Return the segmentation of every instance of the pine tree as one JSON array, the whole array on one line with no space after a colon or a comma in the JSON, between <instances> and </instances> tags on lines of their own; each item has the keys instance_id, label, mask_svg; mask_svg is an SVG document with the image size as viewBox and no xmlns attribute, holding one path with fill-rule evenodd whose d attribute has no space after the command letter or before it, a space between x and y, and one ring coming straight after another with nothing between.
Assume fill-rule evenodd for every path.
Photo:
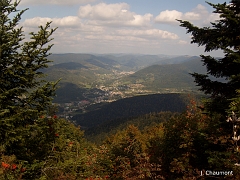
<instances>
[{"instance_id":1,"label":"pine tree","mask_svg":"<svg viewBox=\"0 0 240 180\"><path fill-rule=\"evenodd\" d=\"M226 111L229 107L230 99L234 98L237 94L236 90L240 88L240 1L236 0L232 0L229 4L225 3L221 4L215 4L207 3L215 9L214 13L218 13L220 15L220 19L213 23L211 23L211 27L206 27L200 28L195 26L187 21L180 20L181 26L186 28L188 33L192 33L192 39L191 43L195 43L201 46L205 46L205 52L208 52L216 50L222 50L224 54L224 58L217 58L210 56L201 55L203 63L207 69L207 75L203 74L193 73L192 75L195 79L195 81L200 88L200 90L207 94L211 95L211 101L206 103L206 109L210 112L216 112L220 113L224 115ZM226 81L219 81L218 77L219 78L225 78ZM214 80L210 78L212 76L218 79Z\"/></svg>"},{"instance_id":2,"label":"pine tree","mask_svg":"<svg viewBox=\"0 0 240 180\"><path fill-rule=\"evenodd\" d=\"M43 79L44 74L40 71L48 66L49 60L47 59L48 53L52 46L47 44L52 40L50 37L56 29L49 29L51 23L47 23L46 26L40 26L38 33L30 32L30 40L24 38L23 28L18 26L22 15L27 9L21 11L16 8L21 1L1 0L0 3L0 85L1 83L0 92L0 154L11 155L15 155L19 159L32 160L37 157L42 158L44 155L44 148L39 149L34 146L38 146L32 142L44 144L44 140L48 139L48 134L44 133L47 126L44 118L40 118L41 115L47 114L47 111L51 108L52 104L51 100L54 95L56 83L45 82Z\"/></svg>"}]
</instances>

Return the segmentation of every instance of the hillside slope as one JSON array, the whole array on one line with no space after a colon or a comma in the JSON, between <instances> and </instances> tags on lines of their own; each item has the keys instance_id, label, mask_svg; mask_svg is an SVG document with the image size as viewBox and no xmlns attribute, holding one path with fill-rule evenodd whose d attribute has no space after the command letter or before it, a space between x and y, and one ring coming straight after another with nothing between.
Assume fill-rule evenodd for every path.
<instances>
[{"instance_id":1,"label":"hillside slope","mask_svg":"<svg viewBox=\"0 0 240 180\"><path fill-rule=\"evenodd\" d=\"M127 118L147 114L153 112L167 111L176 112L181 112L185 110L186 104L186 96L178 94L155 94L151 95L138 96L129 98L122 99L102 106L97 109L84 114L78 114L71 119L77 124L81 126L86 129L98 126L99 125L108 121L118 121L118 119Z\"/></svg>"},{"instance_id":2,"label":"hillside slope","mask_svg":"<svg viewBox=\"0 0 240 180\"><path fill-rule=\"evenodd\" d=\"M202 65L200 58L194 58L196 59L191 59L187 61L185 61L179 64L172 64L158 65L158 64L147 67L138 71L133 74L127 76L120 79L119 82L123 84L142 84L144 87L144 89L149 89L157 91L157 90L168 89L174 89L183 90L190 89L188 90L195 89L196 89L194 81L194 79L189 73L197 72L200 73L206 73L205 69Z\"/></svg>"}]
</instances>

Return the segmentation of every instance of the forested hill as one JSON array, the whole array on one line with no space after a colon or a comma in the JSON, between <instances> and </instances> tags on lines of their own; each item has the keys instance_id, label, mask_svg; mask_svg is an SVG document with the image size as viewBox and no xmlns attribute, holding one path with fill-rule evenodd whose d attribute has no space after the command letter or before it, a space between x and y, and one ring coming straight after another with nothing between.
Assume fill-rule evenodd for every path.
<instances>
[{"instance_id":1,"label":"forested hill","mask_svg":"<svg viewBox=\"0 0 240 180\"><path fill-rule=\"evenodd\" d=\"M88 128L95 127L99 125L108 121L116 121L119 119L131 117L138 116L146 114L153 112L167 111L176 112L181 112L185 110L186 106L186 95L181 94L154 94L152 95L147 95L139 96L123 99L101 106L97 109L84 114L80 114L73 117L73 120L79 125L86 129Z\"/></svg>"},{"instance_id":2,"label":"forested hill","mask_svg":"<svg viewBox=\"0 0 240 180\"><path fill-rule=\"evenodd\" d=\"M120 131L124 130L128 127L132 125L136 127L140 130L143 131L147 130L147 129L155 127L165 122L170 121L174 118L176 118L182 113L165 111L164 112L152 113L147 114L135 117L125 118L114 120L107 121L95 127L90 128L84 131L84 135L86 139L94 143L99 144L103 143L107 138L115 134Z\"/></svg>"},{"instance_id":3,"label":"forested hill","mask_svg":"<svg viewBox=\"0 0 240 180\"><path fill-rule=\"evenodd\" d=\"M161 91L166 88L171 89L178 89L179 91L184 90L188 90L197 89L195 82L194 84L194 79L189 73L197 72L200 73L206 73L206 68L202 66L201 58L197 57L193 57L179 64L167 64L163 65L157 64L147 67L138 71L133 74L131 74L120 79L120 80L117 81L122 84L134 84L139 83L143 85L145 89L158 91L157 90ZM177 58L174 60L177 61Z\"/></svg>"}]
</instances>

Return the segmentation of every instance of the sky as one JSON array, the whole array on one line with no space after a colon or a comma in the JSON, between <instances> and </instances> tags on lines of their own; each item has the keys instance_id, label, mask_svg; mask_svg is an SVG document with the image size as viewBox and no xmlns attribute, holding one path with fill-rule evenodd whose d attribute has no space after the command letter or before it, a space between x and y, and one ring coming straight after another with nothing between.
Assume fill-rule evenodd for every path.
<instances>
[{"instance_id":1,"label":"sky","mask_svg":"<svg viewBox=\"0 0 240 180\"><path fill-rule=\"evenodd\" d=\"M203 0L121 0L30 0L22 0L17 9L21 9L29 8L23 15L19 25L22 26L25 33L33 32L37 32L39 25L44 25L48 22L52 21L51 28L59 27L53 34L54 41L50 42L54 44L51 53L96 53L100 54L109 53L126 53L149 54L184 55L196 55L205 54L204 47L200 47L196 44L191 44L191 34L186 34L186 29L179 26L179 22L176 19L186 20L200 27L210 26L210 22L213 22L219 19L218 14L212 13L214 9ZM216 56L221 56L223 52L215 51L209 54ZM208 0L214 4L226 2L223 0Z\"/></svg>"}]
</instances>

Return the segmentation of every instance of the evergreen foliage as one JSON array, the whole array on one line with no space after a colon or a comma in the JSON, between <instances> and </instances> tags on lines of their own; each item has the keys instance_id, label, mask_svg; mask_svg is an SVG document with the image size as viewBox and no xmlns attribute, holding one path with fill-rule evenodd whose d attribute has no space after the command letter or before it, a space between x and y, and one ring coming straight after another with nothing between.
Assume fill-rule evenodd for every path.
<instances>
[{"instance_id":1,"label":"evergreen foliage","mask_svg":"<svg viewBox=\"0 0 240 180\"><path fill-rule=\"evenodd\" d=\"M52 104L51 100L54 95L56 83L45 82L41 79L44 75L39 71L43 68L46 68L49 61L46 57L50 54L48 52L52 46L47 44L53 39L50 38L52 34L56 29L49 29L51 24L47 22L46 26L40 26L37 33L31 32L29 41L25 40L22 27L18 27L21 16L26 10L19 11L17 7L20 1L2 0L0 3L0 61L0 82L1 86L0 91L0 152L1 158L6 156L9 157L13 156L14 161L21 166L29 166L29 171L28 177L31 178L33 174L39 174L40 163L35 164L44 160L51 146L51 142L55 139L52 135L54 130L50 131L46 120L40 117L46 114L51 115ZM5 179L8 179L6 174Z\"/></svg>"},{"instance_id":2,"label":"evergreen foliage","mask_svg":"<svg viewBox=\"0 0 240 180\"><path fill-rule=\"evenodd\" d=\"M195 43L201 46L205 46L205 51L208 52L216 50L222 50L224 54L224 57L219 59L209 56L201 55L203 63L206 66L208 75L195 73L192 74L195 79L196 84L201 87L200 90L206 93L211 95L211 101L206 104L206 108L211 112L219 112L225 114L226 109L228 109L229 105L229 99L236 97L236 90L240 88L240 30L240 5L239 1L232 1L228 4L227 3L219 4L215 4L207 3L215 9L214 13L218 13L220 15L220 19L213 23L211 23L211 27L206 27L200 28L195 26L187 21L180 20L181 26L186 28L188 33L192 33L192 39L191 43ZM222 82L215 80L209 80L209 74L217 78L225 78L227 82Z\"/></svg>"},{"instance_id":3,"label":"evergreen foliage","mask_svg":"<svg viewBox=\"0 0 240 180\"><path fill-rule=\"evenodd\" d=\"M220 19L213 23L211 23L211 27L207 27L199 28L186 21L179 20L181 24L181 26L186 28L188 33L192 33L192 39L191 43L195 43L201 46L205 46L205 52L208 52L216 50L222 50L224 54L224 58L215 58L211 56L201 55L203 63L207 69L207 74L203 74L193 73L192 75L195 79L196 84L201 87L200 90L207 94L211 95L209 100L205 101L205 105L204 109L211 115L207 121L206 126L202 129L197 131L202 134L204 138L203 146L204 148L203 154L206 161L203 165L211 169L220 169L233 170L235 173L235 177L230 177L234 179L238 176L239 167L234 164L239 163L239 151L235 151L231 125L226 122L226 116L230 110L239 112L239 103L240 73L240 30L240 5L239 1L232 1L228 5L227 3L219 4L215 4L207 3L215 9L214 13L218 13L220 15ZM219 81L219 78L225 78L225 82ZM216 80L211 80L210 76L216 77ZM201 167L202 163L197 166ZM196 157L200 157L198 154Z\"/></svg>"},{"instance_id":4,"label":"evergreen foliage","mask_svg":"<svg viewBox=\"0 0 240 180\"><path fill-rule=\"evenodd\" d=\"M47 67L49 51L53 45L46 45L53 39L49 38L56 29L50 29L50 22L45 27L41 26L37 33L31 33L31 40L25 42L22 29L18 27L18 23L25 10L21 11L16 10L20 1L2 0L0 4L1 11L0 28L0 79L1 83L0 94L0 179L12 180L19 179L62 180L129 179L211 179L215 178L240 179L239 166L240 153L235 151L231 132L232 128L229 123L221 121L222 114L212 113L217 111L225 113L225 109L229 106L230 110L239 113L239 92L239 38L238 32L234 25L239 26L239 1L234 1L230 4L211 4L222 17L218 22L212 24L213 28L198 28L185 21L180 21L194 36L192 40L200 45L206 45L206 51L221 49L225 51L225 57L221 59L215 59L209 56L202 56L204 62L210 75L227 78L227 82L218 82L208 79L208 75L192 74L205 93L211 94L213 100L208 108L212 114L212 117L202 113L203 106L198 107L195 101L191 100L185 113L180 114L172 113L153 113L134 118L130 121L122 124L123 128L118 129L106 139L102 145L98 146L91 144L84 139L84 132L70 122L57 117L51 101L55 91L56 83L45 82L40 78L44 75L42 69ZM207 170L233 171L233 175L219 176L201 176L201 171L205 172ZM177 103L185 105L174 94L169 96L170 105ZM215 103L218 98L222 98L224 102L222 107L217 110L219 103ZM118 105L119 114L123 113L122 108ZM112 128L103 123L106 127L107 132ZM11 19L9 18L12 13L18 13ZM156 100L151 102L157 104L157 96L153 95ZM161 99L166 101L166 97L162 94ZM113 125L122 125L118 122L113 122ZM144 104L151 104L145 99ZM239 138L234 131L234 138ZM215 88L221 84L221 89ZM234 130L239 129L234 124ZM230 26L234 29L230 32Z\"/></svg>"},{"instance_id":5,"label":"evergreen foliage","mask_svg":"<svg viewBox=\"0 0 240 180\"><path fill-rule=\"evenodd\" d=\"M15 1L14 3L8 0L3 0L1 3L0 35L0 64L1 68L0 75L1 86L0 93L0 116L1 120L0 129L0 137L2 143L8 145L21 139L15 131L21 131L22 127L26 126L27 124L31 125L35 123L39 116L51 106L51 99L54 94L55 84L53 83L44 83L40 78L43 74L37 70L47 67L48 60L46 58L48 55L48 51L51 49L52 45L45 46L51 41L50 37L55 30L55 29L48 30L50 26L50 22L44 27L40 26L38 33L31 33L31 40L23 43L24 37L22 29L17 27L22 15L25 11L25 10L19 12L16 8L19 2ZM10 19L9 16L17 12L17 15Z\"/></svg>"}]
</instances>

